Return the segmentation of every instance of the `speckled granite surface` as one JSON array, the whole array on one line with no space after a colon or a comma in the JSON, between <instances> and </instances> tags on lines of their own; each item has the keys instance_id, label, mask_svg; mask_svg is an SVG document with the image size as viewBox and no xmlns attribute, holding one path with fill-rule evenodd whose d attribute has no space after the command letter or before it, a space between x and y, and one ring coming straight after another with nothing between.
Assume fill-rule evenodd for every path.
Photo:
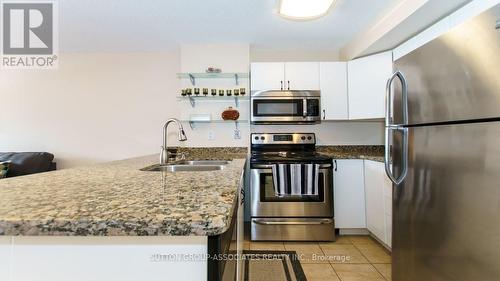
<instances>
[{"instance_id":1,"label":"speckled granite surface","mask_svg":"<svg viewBox=\"0 0 500 281\"><path fill-rule=\"evenodd\" d=\"M229 226L236 201L237 189L246 159L234 159L223 171L166 173L158 172L143 172L138 169L158 163L158 155L154 155L80 168L62 170L54 172L0 180L0 235L17 235L104 236L145 236L149 235L168 236L210 236L225 232ZM207 158L228 158L233 154L218 153Z\"/></svg>"},{"instance_id":2,"label":"speckled granite surface","mask_svg":"<svg viewBox=\"0 0 500 281\"><path fill-rule=\"evenodd\" d=\"M317 146L317 151L323 154L325 154L335 159L364 159L376 161L380 162L384 162L384 146Z\"/></svg>"}]
</instances>

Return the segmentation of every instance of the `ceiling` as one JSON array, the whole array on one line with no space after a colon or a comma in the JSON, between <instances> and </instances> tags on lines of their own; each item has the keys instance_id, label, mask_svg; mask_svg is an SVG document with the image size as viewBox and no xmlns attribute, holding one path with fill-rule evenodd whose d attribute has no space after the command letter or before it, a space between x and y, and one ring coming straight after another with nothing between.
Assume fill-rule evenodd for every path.
<instances>
[{"instance_id":1,"label":"ceiling","mask_svg":"<svg viewBox=\"0 0 500 281\"><path fill-rule=\"evenodd\" d=\"M249 43L254 50L280 49L287 50L336 50L341 48L357 35L379 19L402 0L339 0L335 8L325 17L309 22L298 22L283 19L273 13L276 5L275 0L134 0L66 0L58 2L60 11L59 24L60 52L123 52L160 51L176 47L179 43Z\"/></svg>"}]
</instances>

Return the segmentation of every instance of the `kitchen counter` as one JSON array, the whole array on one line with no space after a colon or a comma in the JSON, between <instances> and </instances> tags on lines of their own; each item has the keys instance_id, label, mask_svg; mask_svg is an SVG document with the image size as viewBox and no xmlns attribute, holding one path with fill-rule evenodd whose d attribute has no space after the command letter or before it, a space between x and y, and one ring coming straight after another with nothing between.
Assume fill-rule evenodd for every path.
<instances>
[{"instance_id":1,"label":"kitchen counter","mask_svg":"<svg viewBox=\"0 0 500 281\"><path fill-rule=\"evenodd\" d=\"M317 146L317 152L330 156L334 159L363 159L375 161L380 162L384 162L384 146L356 146L351 145L347 146Z\"/></svg>"},{"instance_id":2,"label":"kitchen counter","mask_svg":"<svg viewBox=\"0 0 500 281\"><path fill-rule=\"evenodd\" d=\"M54 172L0 180L0 235L15 236L21 235L32 236L211 236L223 233L228 229L235 206L237 191L245 164L245 153L232 152L223 154L219 152L211 156L206 153L203 158L215 159L214 155L241 157L232 160L222 171L192 172L145 172L138 169L158 163L158 155L149 156Z\"/></svg>"}]
</instances>

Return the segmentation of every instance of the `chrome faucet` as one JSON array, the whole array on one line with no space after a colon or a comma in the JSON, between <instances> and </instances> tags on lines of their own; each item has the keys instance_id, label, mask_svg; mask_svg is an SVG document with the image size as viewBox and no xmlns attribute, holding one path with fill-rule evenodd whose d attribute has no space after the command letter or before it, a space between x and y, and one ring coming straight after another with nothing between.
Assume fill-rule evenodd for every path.
<instances>
[{"instance_id":1,"label":"chrome faucet","mask_svg":"<svg viewBox=\"0 0 500 281\"><path fill-rule=\"evenodd\" d=\"M177 124L179 132L178 135L178 140L181 141L186 141L187 139L185 132L181 123L178 119L172 118L167 120L163 127L163 146L161 147L160 162L161 165L166 165L168 162L169 157L169 153L167 149L167 147L168 125L173 122Z\"/></svg>"}]
</instances>

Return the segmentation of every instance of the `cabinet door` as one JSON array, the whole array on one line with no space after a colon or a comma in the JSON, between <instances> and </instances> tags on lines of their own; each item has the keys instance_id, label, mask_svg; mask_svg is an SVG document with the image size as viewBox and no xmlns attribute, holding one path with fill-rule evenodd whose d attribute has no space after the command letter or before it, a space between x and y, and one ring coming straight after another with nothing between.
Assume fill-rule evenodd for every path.
<instances>
[{"instance_id":1,"label":"cabinet door","mask_svg":"<svg viewBox=\"0 0 500 281\"><path fill-rule=\"evenodd\" d=\"M385 224L384 192L384 182L383 163L372 161L365 161L364 165L366 202L366 217L368 230L381 241L386 241L385 233L386 229Z\"/></svg>"},{"instance_id":2,"label":"cabinet door","mask_svg":"<svg viewBox=\"0 0 500 281\"><path fill-rule=\"evenodd\" d=\"M386 84L393 72L392 59L392 52L386 52L358 59L348 62L348 75L349 107L349 119L379 119L385 117L385 100Z\"/></svg>"},{"instance_id":3,"label":"cabinet door","mask_svg":"<svg viewBox=\"0 0 500 281\"><path fill-rule=\"evenodd\" d=\"M281 62L274 62L270 63L251 63L251 91L266 90L281 90L284 85L285 69L285 64Z\"/></svg>"},{"instance_id":4,"label":"cabinet door","mask_svg":"<svg viewBox=\"0 0 500 281\"><path fill-rule=\"evenodd\" d=\"M294 90L320 90L319 66L319 62L285 62L285 89Z\"/></svg>"},{"instance_id":5,"label":"cabinet door","mask_svg":"<svg viewBox=\"0 0 500 281\"><path fill-rule=\"evenodd\" d=\"M334 215L336 228L366 228L365 200L364 177L363 160L334 160Z\"/></svg>"},{"instance_id":6,"label":"cabinet door","mask_svg":"<svg viewBox=\"0 0 500 281\"><path fill-rule=\"evenodd\" d=\"M320 87L322 96L321 101L323 113L323 120L348 120L348 101L347 78L347 62L320 62Z\"/></svg>"}]
</instances>

